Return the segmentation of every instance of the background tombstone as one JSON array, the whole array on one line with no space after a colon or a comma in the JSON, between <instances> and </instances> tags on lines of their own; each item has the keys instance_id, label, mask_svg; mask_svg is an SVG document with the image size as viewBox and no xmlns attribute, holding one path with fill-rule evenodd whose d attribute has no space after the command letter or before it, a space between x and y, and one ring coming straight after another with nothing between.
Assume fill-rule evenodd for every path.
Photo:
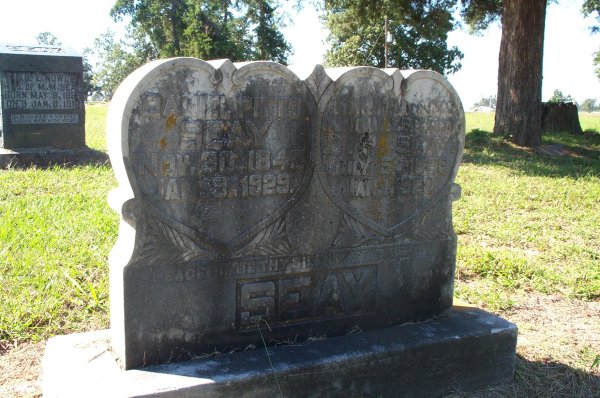
<instances>
[{"instance_id":1,"label":"background tombstone","mask_svg":"<svg viewBox=\"0 0 600 398\"><path fill-rule=\"evenodd\" d=\"M72 50L62 47L38 45L28 46L0 44L0 101L1 105L0 124L0 147L6 149L34 148L47 147L65 149L85 146L85 120L82 58Z\"/></svg>"}]
</instances>

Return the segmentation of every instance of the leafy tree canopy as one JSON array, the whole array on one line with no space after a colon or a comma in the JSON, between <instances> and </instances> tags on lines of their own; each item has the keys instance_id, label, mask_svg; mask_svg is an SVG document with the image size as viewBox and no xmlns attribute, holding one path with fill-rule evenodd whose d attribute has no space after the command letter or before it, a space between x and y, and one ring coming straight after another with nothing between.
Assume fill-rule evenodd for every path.
<instances>
[{"instance_id":1,"label":"leafy tree canopy","mask_svg":"<svg viewBox=\"0 0 600 398\"><path fill-rule=\"evenodd\" d=\"M85 97L94 91L97 91L98 89L93 83L93 70L88 58L91 54L91 50L87 48L83 52L82 56L83 70L83 93ZM39 33L35 38L36 42L41 45L58 46L63 45L59 38L52 33L47 31Z\"/></svg>"},{"instance_id":2,"label":"leafy tree canopy","mask_svg":"<svg viewBox=\"0 0 600 398\"><path fill-rule=\"evenodd\" d=\"M331 48L326 55L326 64L333 66L366 65L384 68L385 50L384 17L389 17L389 30L392 41L388 43L390 67L432 69L444 74L453 73L460 69L463 55L457 47L448 48L446 43L448 33L455 28L456 22L452 14L457 0L390 0L374 2L365 0L326 0L324 20L331 33L328 38Z\"/></svg>"},{"instance_id":3,"label":"leafy tree canopy","mask_svg":"<svg viewBox=\"0 0 600 398\"><path fill-rule=\"evenodd\" d=\"M280 15L277 11L278 3L274 0L116 0L110 14L115 21L128 21L128 31L125 39L116 41L113 33L108 32L96 39L95 48L98 61L94 83L102 88L105 95L110 98L122 80L136 68L154 59L181 56L187 56L208 59L228 58L234 61L257 60L273 60L285 64L291 48L281 33L280 28L283 24Z\"/></svg>"},{"instance_id":4,"label":"leafy tree canopy","mask_svg":"<svg viewBox=\"0 0 600 398\"><path fill-rule=\"evenodd\" d=\"M583 5L582 11L585 16L595 15L597 23L600 23L600 0L586 0ZM595 71L599 80L600 78L600 50L594 54L594 58L593 63L596 66ZM593 33L597 33L600 32L600 26L596 25L591 28Z\"/></svg>"},{"instance_id":5,"label":"leafy tree canopy","mask_svg":"<svg viewBox=\"0 0 600 398\"><path fill-rule=\"evenodd\" d=\"M595 15L597 22L600 23L600 0L586 0L582 7L582 11L585 16ZM593 26L592 31L596 33L600 31L600 26Z\"/></svg>"},{"instance_id":6,"label":"leafy tree canopy","mask_svg":"<svg viewBox=\"0 0 600 398\"><path fill-rule=\"evenodd\" d=\"M557 89L553 92L553 93L552 97L547 101L553 103L566 102L575 102L571 96L572 95L565 95L561 90Z\"/></svg>"},{"instance_id":7,"label":"leafy tree canopy","mask_svg":"<svg viewBox=\"0 0 600 398\"><path fill-rule=\"evenodd\" d=\"M600 105L598 104L596 99L590 98L591 99L586 99L580 104L579 108L581 111L588 112L592 112L600 110Z\"/></svg>"},{"instance_id":8,"label":"leafy tree canopy","mask_svg":"<svg viewBox=\"0 0 600 398\"><path fill-rule=\"evenodd\" d=\"M496 99L496 95L492 95L488 97L483 97L472 106L476 107L489 107L495 109L497 100Z\"/></svg>"},{"instance_id":9,"label":"leafy tree canopy","mask_svg":"<svg viewBox=\"0 0 600 398\"><path fill-rule=\"evenodd\" d=\"M51 32L45 31L44 32L40 32L35 38L38 44L43 45L55 46L59 46L62 44L60 40L53 34Z\"/></svg>"},{"instance_id":10,"label":"leafy tree canopy","mask_svg":"<svg viewBox=\"0 0 600 398\"><path fill-rule=\"evenodd\" d=\"M276 15L277 4L271 0L205 0L201 1L187 0L117 0L111 11L111 16L117 21L130 17L131 26L138 36L143 37L160 58L179 56L192 56L205 59L229 58L234 61L264 59L286 63L290 48L279 29L280 21Z\"/></svg>"},{"instance_id":11,"label":"leafy tree canopy","mask_svg":"<svg viewBox=\"0 0 600 398\"><path fill-rule=\"evenodd\" d=\"M474 32L486 29L490 24L500 19L502 15L502 6L503 8L502 0L462 0L461 15L470 28L472 32Z\"/></svg>"},{"instance_id":12,"label":"leafy tree canopy","mask_svg":"<svg viewBox=\"0 0 600 398\"><path fill-rule=\"evenodd\" d=\"M137 43L137 48L132 48L132 44L128 43L124 40L116 41L112 31L108 31L95 39L94 45L95 50L98 60L93 80L93 85L100 88L105 96L110 99L120 84L128 75L151 59L155 58L157 54L153 53L153 49L144 45L144 42L132 40L132 33L128 37L132 43Z\"/></svg>"}]
</instances>

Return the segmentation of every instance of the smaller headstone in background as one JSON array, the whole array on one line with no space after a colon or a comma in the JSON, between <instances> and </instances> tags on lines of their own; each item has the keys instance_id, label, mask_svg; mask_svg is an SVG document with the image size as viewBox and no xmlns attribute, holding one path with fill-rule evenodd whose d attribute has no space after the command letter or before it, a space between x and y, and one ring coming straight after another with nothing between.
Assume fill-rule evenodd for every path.
<instances>
[{"instance_id":1,"label":"smaller headstone in background","mask_svg":"<svg viewBox=\"0 0 600 398\"><path fill-rule=\"evenodd\" d=\"M579 121L577 105L572 102L544 102L542 105L542 133L550 133L567 132L574 135L583 134Z\"/></svg>"},{"instance_id":2,"label":"smaller headstone in background","mask_svg":"<svg viewBox=\"0 0 600 398\"><path fill-rule=\"evenodd\" d=\"M0 146L7 149L44 147L63 148L81 147L85 145L85 119L83 83L83 70L82 57L71 49L54 46L27 46L0 44L0 91L1 105Z\"/></svg>"},{"instance_id":3,"label":"smaller headstone in background","mask_svg":"<svg viewBox=\"0 0 600 398\"><path fill-rule=\"evenodd\" d=\"M107 159L102 154L85 147L85 118L83 72L82 57L71 49L57 46L0 44L0 168L16 165L22 166L32 164L43 166L50 164L77 163L91 159L95 161Z\"/></svg>"}]
</instances>

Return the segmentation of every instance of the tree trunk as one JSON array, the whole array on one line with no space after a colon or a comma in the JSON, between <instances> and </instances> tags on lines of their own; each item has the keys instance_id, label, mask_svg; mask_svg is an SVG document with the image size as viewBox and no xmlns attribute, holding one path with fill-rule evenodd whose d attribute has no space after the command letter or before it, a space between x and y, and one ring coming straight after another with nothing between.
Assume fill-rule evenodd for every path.
<instances>
[{"instance_id":1,"label":"tree trunk","mask_svg":"<svg viewBox=\"0 0 600 398\"><path fill-rule=\"evenodd\" d=\"M223 26L226 26L228 22L228 9L230 1L231 0L222 0L222 4L223 20Z\"/></svg>"},{"instance_id":2,"label":"tree trunk","mask_svg":"<svg viewBox=\"0 0 600 398\"><path fill-rule=\"evenodd\" d=\"M172 0L170 10L170 22L171 28L172 40L174 51L173 55L177 56L181 56L180 45L180 41L178 25L179 25L179 0Z\"/></svg>"},{"instance_id":3,"label":"tree trunk","mask_svg":"<svg viewBox=\"0 0 600 398\"><path fill-rule=\"evenodd\" d=\"M498 134L521 146L538 146L541 141L541 97L543 50L546 6L546 0L504 0L502 23L502 34L499 58L498 85L497 102L494 134Z\"/></svg>"}]
</instances>

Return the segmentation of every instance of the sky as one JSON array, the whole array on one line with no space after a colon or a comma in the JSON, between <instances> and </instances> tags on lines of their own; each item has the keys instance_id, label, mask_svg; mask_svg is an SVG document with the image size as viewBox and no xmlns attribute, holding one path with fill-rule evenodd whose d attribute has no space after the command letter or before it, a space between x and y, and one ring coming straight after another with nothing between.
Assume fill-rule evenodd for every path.
<instances>
[{"instance_id":1,"label":"sky","mask_svg":"<svg viewBox=\"0 0 600 398\"><path fill-rule=\"evenodd\" d=\"M600 34L592 35L588 29L596 21L592 18L584 19L580 11L583 0L560 0L559 4L551 4L547 9L544 55L542 99L547 100L557 88L580 102L588 98L600 98L600 81L594 72L592 61L594 52L600 50ZM49 31L59 38L63 44L80 52L86 47L93 47L94 39L110 28L118 33L123 31L123 27L113 22L108 12L116 0L4 0L2 6L3 21L0 25L0 42L16 44L35 44L35 37L39 32ZM458 47L464 54L461 71L447 77L459 94L466 109L482 98L495 95L497 88L498 55L501 33L500 24L495 24L480 35L472 35L462 29L449 34L449 45ZM292 23L283 29L286 39L293 45L294 53L289 59L290 65L298 71L310 71L314 65L321 62L326 49L325 39L328 33L321 25L316 10L306 6L301 12L291 15Z\"/></svg>"}]
</instances>

